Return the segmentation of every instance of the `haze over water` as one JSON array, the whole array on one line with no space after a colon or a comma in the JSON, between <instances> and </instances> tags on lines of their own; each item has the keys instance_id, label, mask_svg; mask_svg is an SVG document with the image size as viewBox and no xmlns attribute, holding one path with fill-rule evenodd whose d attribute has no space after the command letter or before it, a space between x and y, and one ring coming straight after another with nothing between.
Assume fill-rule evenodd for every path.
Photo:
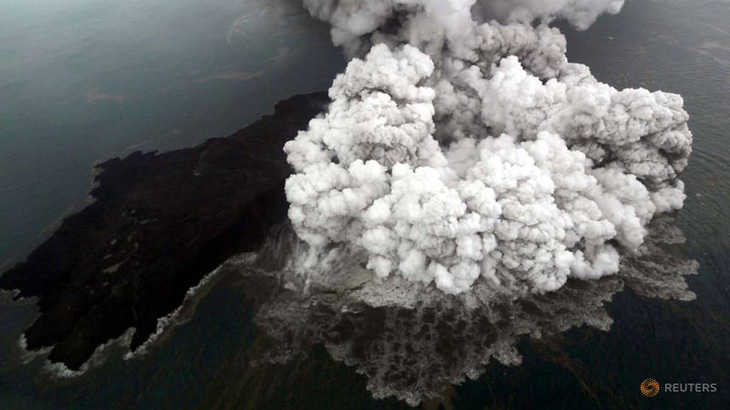
<instances>
[{"instance_id":1,"label":"haze over water","mask_svg":"<svg viewBox=\"0 0 730 410\"><path fill-rule=\"evenodd\" d=\"M23 254L64 211L84 200L94 162L136 150L166 149L187 146L233 132L268 110L275 101L301 92L325 89L343 65L339 51L330 46L326 28L300 16L263 15L257 3L241 1L160 0L119 2L108 0L23 2L0 0L0 256L0 260ZM695 137L692 163L683 176L689 197L677 220L688 239L685 250L700 263L700 275L687 279L698 297L694 302L661 301L640 297L627 290L616 295L608 308L615 321L609 333L580 328L549 344L523 342L524 364L518 367L492 366L486 374L451 391L454 405L473 409L491 405L555 407L642 406L719 408L730 403L730 238L729 234L730 175L728 134L730 119L730 2L717 0L634 0L617 16L604 16L587 32L566 31L570 60L588 64L599 79L616 87L641 87L683 94ZM251 322L250 294L233 278L224 278L211 285L186 324L172 330L165 341L140 358L125 362L115 353L102 365L73 380L50 380L40 360L24 365L17 344L18 335L36 316L30 301L21 306L0 301L0 399L11 408L213 406L282 408L286 406L348 408L401 407L400 401L373 401L365 388L365 378L319 349L300 361L278 366L251 367L250 361L267 343ZM702 382L719 384L715 394L660 395L651 402L639 394L638 384L650 376L662 382ZM239 17L254 15L237 23L233 31L229 30Z\"/></svg>"}]
</instances>

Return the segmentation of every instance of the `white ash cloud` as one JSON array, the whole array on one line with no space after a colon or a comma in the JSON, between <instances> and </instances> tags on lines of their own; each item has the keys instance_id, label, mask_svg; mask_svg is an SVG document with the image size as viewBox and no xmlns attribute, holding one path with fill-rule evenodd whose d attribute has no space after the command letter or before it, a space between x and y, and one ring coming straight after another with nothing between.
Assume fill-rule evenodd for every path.
<instances>
[{"instance_id":1,"label":"white ash cloud","mask_svg":"<svg viewBox=\"0 0 730 410\"><path fill-rule=\"evenodd\" d=\"M295 173L287 182L287 196L291 204L289 215L298 236L310 245L310 267L333 246L347 246L365 253L366 267L382 280L398 277L436 287L445 293L467 293L478 280L506 294L540 293L560 289L569 278L594 279L618 272L621 254L636 252L644 241L647 225L655 215L683 207L683 184L677 178L687 165L692 139L680 95L636 89L617 90L596 80L585 66L567 62L565 37L544 23L559 17L585 29L603 12L618 13L624 1L559 0L544 2L529 0L480 1L472 0L303 0L312 15L332 24L333 41L355 55L367 49L362 59L354 57L330 89L331 107L284 148ZM502 20L481 22L491 16Z\"/></svg>"}]
</instances>

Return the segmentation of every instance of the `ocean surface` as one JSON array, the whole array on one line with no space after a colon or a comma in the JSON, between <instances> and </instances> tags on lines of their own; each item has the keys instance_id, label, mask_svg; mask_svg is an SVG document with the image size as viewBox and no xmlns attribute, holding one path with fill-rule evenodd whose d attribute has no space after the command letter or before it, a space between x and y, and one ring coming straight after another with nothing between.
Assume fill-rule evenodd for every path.
<instances>
[{"instance_id":1,"label":"ocean surface","mask_svg":"<svg viewBox=\"0 0 730 410\"><path fill-rule=\"evenodd\" d=\"M266 112L277 100L303 92L325 89L344 64L338 50L330 46L326 28L297 13L271 9L266 2L235 0L157 0L141 1L83 0L27 2L0 0L0 260L15 261L48 235L64 214L83 206L95 162L136 150L175 149L231 133ZM691 164L683 177L689 198L676 220L687 239L681 251L700 263L699 275L687 278L698 299L688 302L649 299L626 289L606 305L614 322L609 332L583 327L571 330L556 340L536 342L527 338L517 346L523 357L522 365L509 367L494 363L480 376L449 389L444 408L730 408L730 141L730 0L633 0L617 16L604 16L586 33L565 28L571 60L588 64L599 79L616 87L645 87L683 94L695 139ZM399 408L407 405L394 399L374 400L366 389L367 378L341 362L333 360L322 345L282 364L259 364L256 360L270 341L253 323L255 291L234 275L216 275L184 304L176 325L149 347L147 353L125 361L121 348L112 344L83 375L61 379L45 368L45 358L26 355L17 344L22 330L37 317L32 300L13 304L7 295L0 297L0 402L3 408L345 408ZM717 393L660 394L650 399L639 393L640 381L651 377L662 383L717 383Z\"/></svg>"},{"instance_id":2,"label":"ocean surface","mask_svg":"<svg viewBox=\"0 0 730 410\"><path fill-rule=\"evenodd\" d=\"M22 258L57 226L62 217L82 206L90 185L93 163L137 151L167 150L195 145L209 138L227 136L269 111L276 102L292 95L326 89L345 63L339 51L330 45L327 25L314 23L306 14L280 9L263 0L33 0L0 0L0 267Z\"/></svg>"}]
</instances>

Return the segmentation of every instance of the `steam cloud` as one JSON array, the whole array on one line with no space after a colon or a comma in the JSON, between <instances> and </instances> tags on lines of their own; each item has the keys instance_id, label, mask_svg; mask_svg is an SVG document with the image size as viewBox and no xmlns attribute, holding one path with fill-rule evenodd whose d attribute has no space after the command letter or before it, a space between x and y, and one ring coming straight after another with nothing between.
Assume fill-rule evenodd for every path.
<instances>
[{"instance_id":1,"label":"steam cloud","mask_svg":"<svg viewBox=\"0 0 730 410\"><path fill-rule=\"evenodd\" d=\"M646 238L646 226L656 215L681 208L685 197L679 175L687 165L692 141L681 96L638 89L618 90L595 79L586 66L567 62L565 37L547 24L554 18L564 19L585 30L602 13L620 12L624 0L303 0L310 14L331 24L333 41L353 57L344 73L338 76L329 92L332 102L328 111L284 147L295 173L287 182L286 191L290 205L289 216L297 235L310 246L305 267L315 267L329 256L332 248L347 248L362 256L367 267L382 281L422 283L449 294L466 294L478 284L491 292L515 296L556 291L570 278L595 279L618 272L622 255L636 253Z\"/></svg>"}]
</instances>

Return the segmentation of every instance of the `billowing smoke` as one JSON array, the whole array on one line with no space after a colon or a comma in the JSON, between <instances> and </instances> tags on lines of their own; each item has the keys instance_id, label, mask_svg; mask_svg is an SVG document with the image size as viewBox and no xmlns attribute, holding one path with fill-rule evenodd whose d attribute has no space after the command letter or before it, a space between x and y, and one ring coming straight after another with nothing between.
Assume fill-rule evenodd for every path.
<instances>
[{"instance_id":1,"label":"billowing smoke","mask_svg":"<svg viewBox=\"0 0 730 410\"><path fill-rule=\"evenodd\" d=\"M486 281L477 282L471 291L455 298L429 286L413 293L413 302L407 305L373 306L366 294L382 296L384 287L368 290L374 283L362 284L350 258L340 258L339 284L322 292L303 293L296 285L287 289L278 285L279 277L267 275L291 253L291 232L287 227L270 236L263 250L253 259L240 259L244 264L228 263L239 278L243 278L242 290L253 294L252 300L264 301L256 307L255 322L270 338L269 348L256 360L259 365L278 364L306 357L313 347L323 345L333 358L353 367L367 378L367 387L376 398L396 397L414 406L428 399L443 399L447 395L445 387L469 379L477 379L496 361L509 366L520 365L522 358L517 345L526 338L539 339L554 345L557 334L582 326L608 331L613 321L603 305L625 287L630 287L636 294L651 298L691 300L696 297L688 288L684 275L697 274L698 263L685 257L680 245L684 237L674 224L673 216L661 216L647 225L647 235L640 251L622 258L620 273L589 281L570 281L554 292L531 294L515 299L508 295L493 295ZM489 303L479 303L478 298L487 298ZM397 282L402 278L396 277L387 282Z\"/></svg>"},{"instance_id":2,"label":"billowing smoke","mask_svg":"<svg viewBox=\"0 0 730 410\"><path fill-rule=\"evenodd\" d=\"M556 18L566 19L579 28L587 28L602 12L617 13L624 0L303 0L311 15L331 23L333 40L354 57L330 89L331 104L328 111L284 147L295 173L287 182L286 191L290 206L289 216L298 236L310 246L306 266L315 267L335 248L347 248L363 258L364 265L382 281L399 280L431 286L450 294L465 294L477 284L497 293L515 296L559 290L569 278L596 279L618 272L622 255L636 253L644 241L647 225L656 215L681 208L685 197L678 176L687 165L692 141L681 96L638 89L617 90L596 80L586 66L567 62L565 37L546 23Z\"/></svg>"},{"instance_id":3,"label":"billowing smoke","mask_svg":"<svg viewBox=\"0 0 730 410\"><path fill-rule=\"evenodd\" d=\"M564 19L580 29L586 29L595 22L599 15L606 13L615 14L619 12L624 4L624 0L478 0L476 5L477 15L510 21L521 21L528 24L538 18L543 21L549 21L556 18Z\"/></svg>"}]
</instances>

